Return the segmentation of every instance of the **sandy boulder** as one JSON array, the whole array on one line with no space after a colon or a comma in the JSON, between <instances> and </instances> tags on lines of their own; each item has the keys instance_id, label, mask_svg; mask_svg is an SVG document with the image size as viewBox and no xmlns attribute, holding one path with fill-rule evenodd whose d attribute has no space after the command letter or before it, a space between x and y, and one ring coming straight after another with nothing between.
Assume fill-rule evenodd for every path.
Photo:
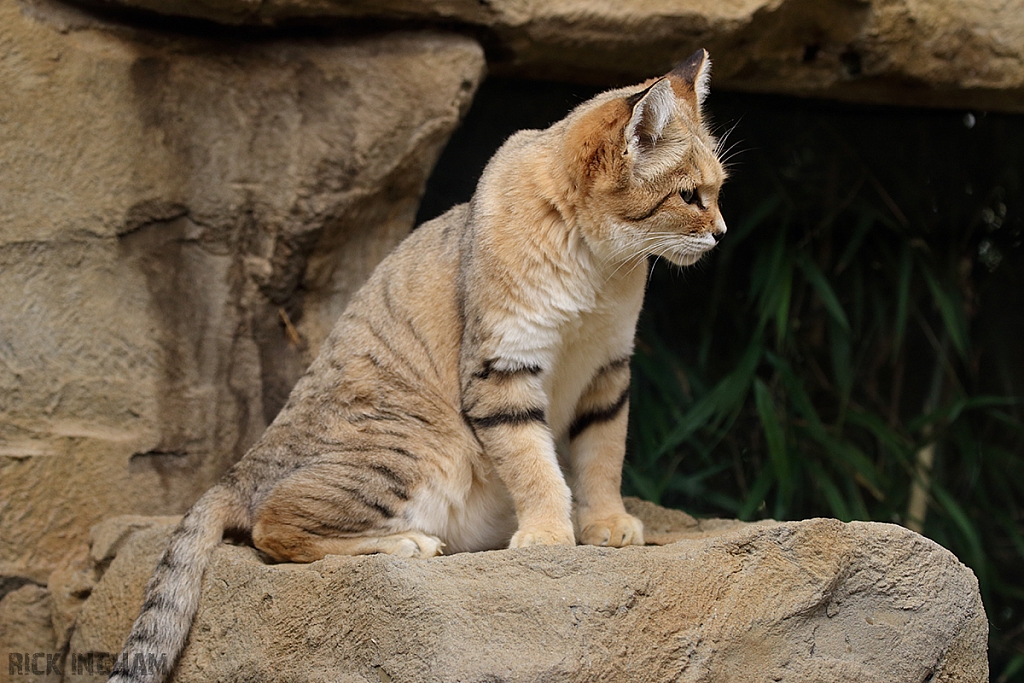
<instances>
[{"instance_id":1,"label":"sandy boulder","mask_svg":"<svg viewBox=\"0 0 1024 683\"><path fill-rule=\"evenodd\" d=\"M987 680L987 623L974 575L949 552L925 538L895 525L814 520L780 523L699 522L632 500L630 505L667 545L616 549L588 547L506 550L411 561L386 556L330 557L310 565L267 564L249 547L224 545L216 551L191 637L176 673L175 681L525 681L804 681L874 683ZM171 529L165 522L137 532L124 544L81 612L71 642L71 652L117 652L142 599L142 587ZM70 670L71 680L90 678Z\"/></svg>"}]
</instances>

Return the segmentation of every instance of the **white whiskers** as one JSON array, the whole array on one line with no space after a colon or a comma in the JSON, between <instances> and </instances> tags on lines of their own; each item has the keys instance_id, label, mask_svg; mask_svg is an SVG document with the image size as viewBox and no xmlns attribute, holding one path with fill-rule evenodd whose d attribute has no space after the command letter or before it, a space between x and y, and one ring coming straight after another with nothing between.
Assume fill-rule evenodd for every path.
<instances>
[{"instance_id":1,"label":"white whiskers","mask_svg":"<svg viewBox=\"0 0 1024 683\"><path fill-rule=\"evenodd\" d=\"M697 261L701 255L712 248L715 243L709 236L698 236L668 232L648 232L639 234L620 234L616 239L612 259L620 262L610 275L609 279L625 268L628 275L651 256L658 258L665 258L677 265L689 266Z\"/></svg>"},{"instance_id":2,"label":"white whiskers","mask_svg":"<svg viewBox=\"0 0 1024 683\"><path fill-rule=\"evenodd\" d=\"M739 148L740 140L735 141L726 148L727 141L738 126L742 119L739 119L717 140L714 151L715 155L724 169L728 171L733 167L733 160L745 150Z\"/></svg>"}]
</instances>

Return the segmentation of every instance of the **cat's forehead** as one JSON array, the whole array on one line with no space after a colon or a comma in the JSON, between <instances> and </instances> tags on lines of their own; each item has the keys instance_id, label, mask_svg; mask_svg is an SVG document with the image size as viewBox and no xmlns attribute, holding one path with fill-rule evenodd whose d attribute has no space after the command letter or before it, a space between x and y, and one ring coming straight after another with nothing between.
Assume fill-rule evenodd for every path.
<instances>
[{"instance_id":1,"label":"cat's forehead","mask_svg":"<svg viewBox=\"0 0 1024 683\"><path fill-rule=\"evenodd\" d=\"M623 125L627 122L639 97L653 85L665 77L652 78L640 84L613 89L601 93L580 105L569 114L568 120L579 119L591 113L603 110L612 115L617 115ZM701 113L694 103L676 94L675 99L674 117L677 124L682 126L686 134L694 139L696 147L711 150L715 148L715 140Z\"/></svg>"}]
</instances>

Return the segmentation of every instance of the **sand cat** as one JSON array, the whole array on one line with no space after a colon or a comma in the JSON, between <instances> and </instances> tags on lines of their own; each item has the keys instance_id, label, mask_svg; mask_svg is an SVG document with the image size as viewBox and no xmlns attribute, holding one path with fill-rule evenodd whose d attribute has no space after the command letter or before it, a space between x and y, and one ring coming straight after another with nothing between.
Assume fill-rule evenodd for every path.
<instances>
[{"instance_id":1,"label":"sand cat","mask_svg":"<svg viewBox=\"0 0 1024 683\"><path fill-rule=\"evenodd\" d=\"M696 262L727 231L716 201L725 173L701 113L711 68L707 52L700 50L666 76L596 96L544 131L522 131L506 141L487 166L471 201L418 228L382 263L353 299L287 403L256 445L184 515L146 588L146 598L111 680L146 681L151 674L130 667L138 653L168 653L175 661L184 646L197 605L205 566L226 528L251 532L253 545L278 562L311 562L330 554L386 553L423 559L445 552L574 543L615 546L643 543L642 523L624 510L620 490L628 411L629 362L652 254L684 266Z\"/></svg>"}]
</instances>

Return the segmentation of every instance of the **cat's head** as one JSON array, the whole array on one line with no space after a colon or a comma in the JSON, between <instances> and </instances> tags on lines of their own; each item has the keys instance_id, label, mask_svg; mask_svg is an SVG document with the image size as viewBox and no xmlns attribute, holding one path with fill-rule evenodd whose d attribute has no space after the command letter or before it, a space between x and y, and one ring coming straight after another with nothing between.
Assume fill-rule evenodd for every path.
<instances>
[{"instance_id":1,"label":"cat's head","mask_svg":"<svg viewBox=\"0 0 1024 683\"><path fill-rule=\"evenodd\" d=\"M718 197L726 172L720 161L716 141L706 126L701 108L708 91L711 62L706 50L701 49L665 76L637 86L606 92L579 107L567 119L564 140L571 182L575 190L575 209L584 238L598 256L614 262L641 259L649 255L659 255L678 265L692 265L726 233L726 225L719 210Z\"/></svg>"}]
</instances>

